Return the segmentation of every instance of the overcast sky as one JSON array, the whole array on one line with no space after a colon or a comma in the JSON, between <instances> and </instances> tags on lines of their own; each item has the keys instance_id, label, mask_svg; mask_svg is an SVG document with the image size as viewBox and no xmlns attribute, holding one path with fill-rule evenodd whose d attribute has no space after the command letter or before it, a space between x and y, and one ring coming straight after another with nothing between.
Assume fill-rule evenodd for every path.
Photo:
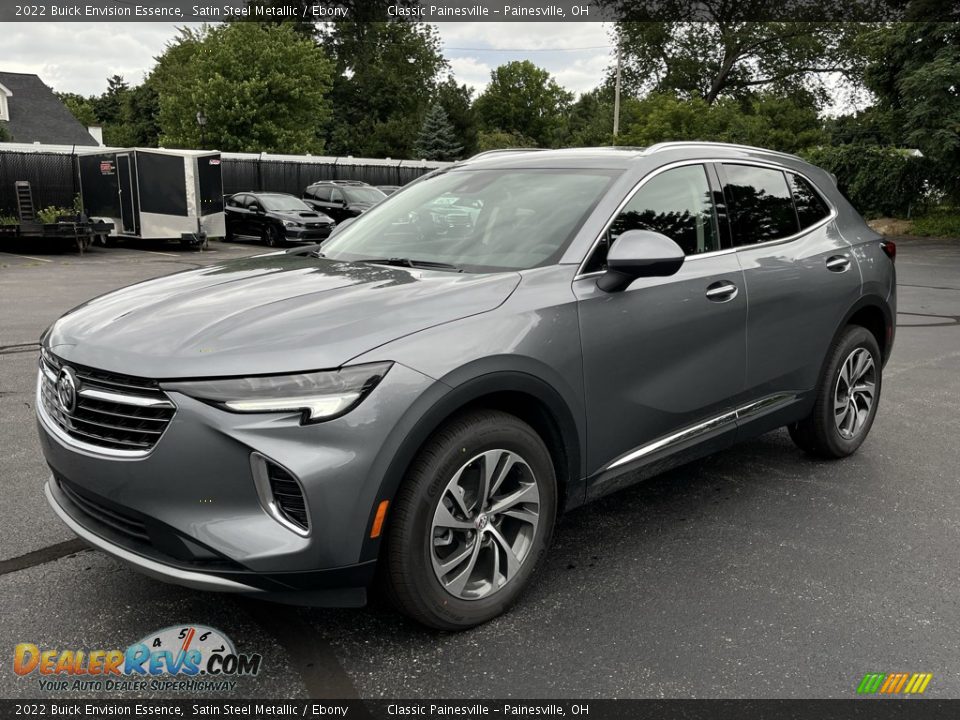
<instances>
[{"instance_id":1,"label":"overcast sky","mask_svg":"<svg viewBox=\"0 0 960 720\"><path fill-rule=\"evenodd\" d=\"M176 33L176 25L164 23L8 23L3 30L3 41L0 45L0 71L36 73L56 91L76 92L84 95L101 94L106 88L106 78L115 74L123 75L131 85L139 83L165 45ZM444 53L457 80L481 91L488 81L492 69L510 60L528 59L551 72L561 85L578 94L589 90L600 83L611 61L609 29L605 23L441 23L437 25L444 47Z\"/></svg>"}]
</instances>

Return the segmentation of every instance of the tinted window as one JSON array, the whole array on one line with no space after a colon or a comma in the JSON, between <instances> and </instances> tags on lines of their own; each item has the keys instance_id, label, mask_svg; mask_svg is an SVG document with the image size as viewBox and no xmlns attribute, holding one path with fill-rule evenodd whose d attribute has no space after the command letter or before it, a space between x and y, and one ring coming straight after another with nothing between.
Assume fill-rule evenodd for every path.
<instances>
[{"instance_id":1,"label":"tinted window","mask_svg":"<svg viewBox=\"0 0 960 720\"><path fill-rule=\"evenodd\" d=\"M752 166L725 164L723 168L726 178L725 190L730 208L730 216L735 246L747 245L784 238L797 233L799 229L792 198L783 171Z\"/></svg>"},{"instance_id":2,"label":"tinted window","mask_svg":"<svg viewBox=\"0 0 960 720\"><path fill-rule=\"evenodd\" d=\"M343 188L343 192L350 201L356 203L369 204L373 204L378 202L386 197L385 193L373 187L348 187Z\"/></svg>"},{"instance_id":3,"label":"tinted window","mask_svg":"<svg viewBox=\"0 0 960 720\"><path fill-rule=\"evenodd\" d=\"M330 198L329 198L331 202L342 202L344 198L342 193L339 188L331 188L330 193Z\"/></svg>"},{"instance_id":4,"label":"tinted window","mask_svg":"<svg viewBox=\"0 0 960 720\"><path fill-rule=\"evenodd\" d=\"M318 186L311 189L310 192L315 199L322 201L329 201L330 197L330 190L329 186Z\"/></svg>"},{"instance_id":5,"label":"tinted window","mask_svg":"<svg viewBox=\"0 0 960 720\"><path fill-rule=\"evenodd\" d=\"M792 173L788 173L794 200L801 228L804 229L813 225L830 215L830 209L821 196L808 181L804 178Z\"/></svg>"},{"instance_id":6,"label":"tinted window","mask_svg":"<svg viewBox=\"0 0 960 720\"><path fill-rule=\"evenodd\" d=\"M630 230L652 230L663 234L675 241L687 256L721 249L714 210L714 205L705 169L702 165L690 165L663 172L647 181L627 204L615 219L585 268L585 272L601 271L605 264L607 250L623 232Z\"/></svg>"}]
</instances>

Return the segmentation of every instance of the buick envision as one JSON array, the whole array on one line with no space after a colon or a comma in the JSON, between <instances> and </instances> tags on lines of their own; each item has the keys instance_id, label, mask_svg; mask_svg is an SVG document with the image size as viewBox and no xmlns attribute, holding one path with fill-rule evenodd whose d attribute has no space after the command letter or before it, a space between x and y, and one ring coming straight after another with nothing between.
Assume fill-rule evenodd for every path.
<instances>
[{"instance_id":1,"label":"buick envision","mask_svg":"<svg viewBox=\"0 0 960 720\"><path fill-rule=\"evenodd\" d=\"M429 626L456 630L490 620L517 598L542 561L559 513L657 472L784 425L801 449L824 458L846 457L862 444L877 413L883 370L894 340L895 246L870 230L824 172L793 156L742 146L668 142L645 149L595 149L489 153L435 172L369 210L322 244L175 274L103 295L65 314L43 334L37 393L40 438L52 475L44 490L53 509L77 535L149 575L185 586L314 604L360 605L375 578L402 611Z\"/></svg>"}]
</instances>

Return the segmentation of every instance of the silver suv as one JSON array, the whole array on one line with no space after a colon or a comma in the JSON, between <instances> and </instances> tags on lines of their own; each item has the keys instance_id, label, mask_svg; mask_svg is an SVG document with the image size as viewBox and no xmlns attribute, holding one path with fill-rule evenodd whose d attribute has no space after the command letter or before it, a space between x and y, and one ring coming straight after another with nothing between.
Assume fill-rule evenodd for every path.
<instances>
[{"instance_id":1,"label":"silver suv","mask_svg":"<svg viewBox=\"0 0 960 720\"><path fill-rule=\"evenodd\" d=\"M107 294L64 314L43 336L37 398L40 434L52 475L44 490L53 509L77 535L149 575L186 586L319 605L361 605L375 580L403 612L434 628L463 629L494 617L514 601L542 563L559 513L685 461L785 425L802 450L829 459L849 455L863 443L877 412L882 371L894 341L895 247L870 230L824 171L786 154L723 144L671 143L645 148L488 153L425 177L382 202L322 244L171 275Z\"/></svg>"}]
</instances>

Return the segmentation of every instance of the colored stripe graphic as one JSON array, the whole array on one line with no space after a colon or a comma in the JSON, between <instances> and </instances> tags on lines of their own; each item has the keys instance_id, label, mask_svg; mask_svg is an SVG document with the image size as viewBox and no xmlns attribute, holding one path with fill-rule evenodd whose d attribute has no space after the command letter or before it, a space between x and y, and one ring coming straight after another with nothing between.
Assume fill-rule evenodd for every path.
<instances>
[{"instance_id":1,"label":"colored stripe graphic","mask_svg":"<svg viewBox=\"0 0 960 720\"><path fill-rule=\"evenodd\" d=\"M857 688L857 694L911 694L915 695L922 694L926 689L933 677L931 673L866 673Z\"/></svg>"}]
</instances>

